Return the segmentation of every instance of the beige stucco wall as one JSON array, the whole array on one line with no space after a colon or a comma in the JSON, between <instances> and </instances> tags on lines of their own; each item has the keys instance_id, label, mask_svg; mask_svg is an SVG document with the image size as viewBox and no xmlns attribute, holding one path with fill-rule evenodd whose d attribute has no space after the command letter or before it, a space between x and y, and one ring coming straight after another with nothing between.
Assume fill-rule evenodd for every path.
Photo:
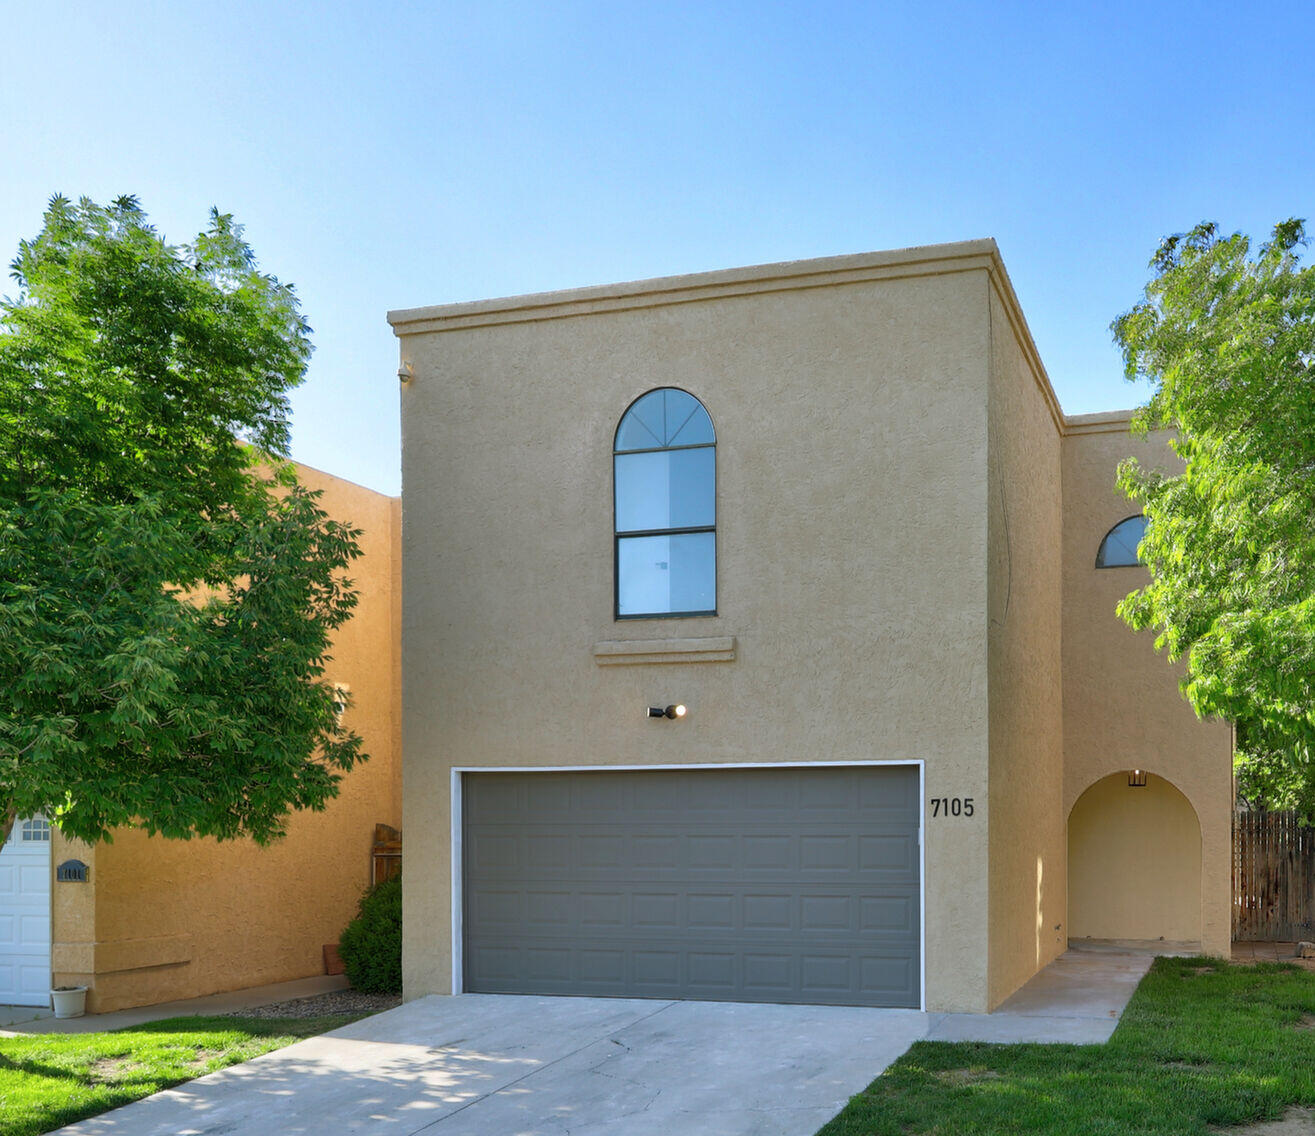
<instances>
[{"instance_id":1,"label":"beige stucco wall","mask_svg":"<svg viewBox=\"0 0 1315 1136\"><path fill-rule=\"evenodd\" d=\"M399 679L400 561L400 501L306 467L298 467L303 483L324 491L322 506L332 515L362 529L363 556L350 568L362 596L352 619L337 633L326 678L349 686L353 701L345 720L361 734L371 759L346 776L339 796L321 813L294 814L286 838L263 849L248 841L169 841L126 829L93 850L56 838L52 851L56 864L72 854L92 864L88 884L54 883L52 964L56 981L90 984L88 1009L104 1011L323 973L322 945L336 941L368 880L371 842L375 823L400 824Z\"/></svg>"},{"instance_id":2,"label":"beige stucco wall","mask_svg":"<svg viewBox=\"0 0 1315 1136\"><path fill-rule=\"evenodd\" d=\"M1152 633L1133 634L1114 612L1119 599L1148 580L1146 570L1138 566L1097 570L1094 565L1100 542L1114 524L1137 511L1114 485L1114 473L1120 460L1134 454L1146 465L1173 470L1176 462L1163 434L1139 439L1129 435L1127 416L1107 413L1070 419L1063 445L1064 526L1064 600L1063 633L1065 775L1064 808L1067 815L1083 791L1108 776L1138 767L1167 780L1188 799L1199 821L1201 842L1200 940L1205 951L1226 956L1230 949L1231 857L1231 729L1223 722L1198 720L1176 688L1181 671L1154 650ZM1149 909L1133 922L1154 928L1168 894L1157 900L1148 894L1143 899ZM1122 938L1113 922L1103 934L1100 923L1087 922L1083 933L1096 938ZM1090 864L1070 865L1070 873L1092 871Z\"/></svg>"},{"instance_id":3,"label":"beige stucco wall","mask_svg":"<svg viewBox=\"0 0 1315 1136\"><path fill-rule=\"evenodd\" d=\"M391 314L414 378L403 388L405 831L408 839L404 966L407 996L452 991L451 767L895 760L925 761L927 796L974 797L975 818L928 825L925 846L927 1006L937 1010L984 1010L988 1000L987 527L988 273L997 262L992 242L976 242ZM706 404L718 434L718 616L623 622L613 620L611 459L615 425L632 400L653 387L687 388ZM594 645L615 640L679 640L733 636L734 661L599 666ZM654 724L642 712L675 700L690 707L683 722Z\"/></svg>"},{"instance_id":4,"label":"beige stucco wall","mask_svg":"<svg viewBox=\"0 0 1315 1136\"><path fill-rule=\"evenodd\" d=\"M1164 779L1148 774L1145 787L1130 788L1124 772L1097 781L1080 796L1069 817L1068 838L1070 851L1069 894L1070 934L1076 939L1087 938L1200 943L1202 936L1201 832L1195 812L1187 798Z\"/></svg>"},{"instance_id":5,"label":"beige stucco wall","mask_svg":"<svg viewBox=\"0 0 1315 1136\"><path fill-rule=\"evenodd\" d=\"M991 349L989 507L989 573L990 827L990 1005L998 1004L1065 948L1065 852L1061 654L1061 444L1059 411L1026 328L1000 294L1007 283L1000 277L991 291Z\"/></svg>"}]
</instances>

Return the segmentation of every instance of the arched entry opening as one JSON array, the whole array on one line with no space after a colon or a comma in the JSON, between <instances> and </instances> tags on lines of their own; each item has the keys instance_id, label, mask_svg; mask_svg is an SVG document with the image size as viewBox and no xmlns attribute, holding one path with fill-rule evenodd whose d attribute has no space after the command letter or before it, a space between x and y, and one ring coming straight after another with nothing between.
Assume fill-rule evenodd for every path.
<instances>
[{"instance_id":1,"label":"arched entry opening","mask_svg":"<svg viewBox=\"0 0 1315 1136\"><path fill-rule=\"evenodd\" d=\"M1194 807L1173 784L1153 774L1120 772L1093 783L1077 800L1068 819L1068 906L1069 938L1159 941L1199 944L1202 938L1202 866L1200 825Z\"/></svg>"}]
</instances>

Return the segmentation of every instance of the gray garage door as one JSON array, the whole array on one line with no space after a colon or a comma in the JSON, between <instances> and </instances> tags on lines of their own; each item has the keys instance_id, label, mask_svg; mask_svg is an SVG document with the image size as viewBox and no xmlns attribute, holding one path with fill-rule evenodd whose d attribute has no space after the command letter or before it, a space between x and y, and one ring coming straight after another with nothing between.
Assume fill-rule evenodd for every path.
<instances>
[{"instance_id":1,"label":"gray garage door","mask_svg":"<svg viewBox=\"0 0 1315 1136\"><path fill-rule=\"evenodd\" d=\"M917 1007L919 1003L919 936L918 775L913 766L731 770L469 774L463 775L464 987L467 991L591 995Z\"/></svg>"}]
</instances>

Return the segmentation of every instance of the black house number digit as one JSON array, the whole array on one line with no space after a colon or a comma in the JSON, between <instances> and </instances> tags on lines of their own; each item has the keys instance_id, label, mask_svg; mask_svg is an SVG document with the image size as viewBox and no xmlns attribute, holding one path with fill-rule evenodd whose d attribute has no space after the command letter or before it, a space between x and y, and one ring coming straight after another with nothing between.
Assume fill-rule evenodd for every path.
<instances>
[{"instance_id":1,"label":"black house number digit","mask_svg":"<svg viewBox=\"0 0 1315 1136\"><path fill-rule=\"evenodd\" d=\"M974 807L973 798L959 798L942 797L931 799L931 811L933 817L970 817L974 815Z\"/></svg>"}]
</instances>

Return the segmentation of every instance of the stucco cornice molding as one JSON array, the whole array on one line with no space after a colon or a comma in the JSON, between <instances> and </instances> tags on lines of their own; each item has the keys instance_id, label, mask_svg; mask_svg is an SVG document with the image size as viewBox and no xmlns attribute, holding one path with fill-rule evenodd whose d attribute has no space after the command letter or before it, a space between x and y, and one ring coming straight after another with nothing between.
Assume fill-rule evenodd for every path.
<instances>
[{"instance_id":1,"label":"stucco cornice molding","mask_svg":"<svg viewBox=\"0 0 1315 1136\"><path fill-rule=\"evenodd\" d=\"M988 274L991 286L1004 311L1012 333L1022 353L1058 433L1062 435L1065 429L1065 418L1053 388L998 250L993 248Z\"/></svg>"},{"instance_id":2,"label":"stucco cornice molding","mask_svg":"<svg viewBox=\"0 0 1315 1136\"><path fill-rule=\"evenodd\" d=\"M392 311L387 316L397 336L448 331L499 324L548 320L773 292L840 286L876 280L986 270L1000 259L995 240L989 239L779 263L479 301Z\"/></svg>"},{"instance_id":3,"label":"stucco cornice molding","mask_svg":"<svg viewBox=\"0 0 1315 1136\"><path fill-rule=\"evenodd\" d=\"M1059 434L1126 431L1131 411L1068 417L1062 411L994 239L985 239L776 263L467 302L394 310L386 316L397 338L509 324L529 323L762 294L841 286L884 280L985 272Z\"/></svg>"},{"instance_id":4,"label":"stucco cornice molding","mask_svg":"<svg viewBox=\"0 0 1315 1136\"><path fill-rule=\"evenodd\" d=\"M1135 412L1131 410L1111 411L1064 417L1064 435L1107 434L1130 434L1132 420Z\"/></svg>"},{"instance_id":5,"label":"stucco cornice molding","mask_svg":"<svg viewBox=\"0 0 1315 1136\"><path fill-rule=\"evenodd\" d=\"M616 665L669 664L735 661L736 655L736 642L734 636L699 638L617 641L603 641L594 644L593 653L596 664L601 666Z\"/></svg>"}]
</instances>

